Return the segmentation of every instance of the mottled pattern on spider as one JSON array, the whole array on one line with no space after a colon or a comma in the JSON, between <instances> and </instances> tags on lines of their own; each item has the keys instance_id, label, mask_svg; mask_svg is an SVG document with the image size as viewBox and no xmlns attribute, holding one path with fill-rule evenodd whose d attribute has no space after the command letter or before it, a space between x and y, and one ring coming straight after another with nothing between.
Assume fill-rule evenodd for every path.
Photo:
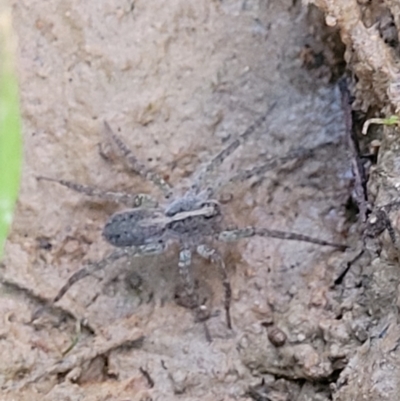
<instances>
[{"instance_id":1,"label":"mottled pattern on spider","mask_svg":"<svg viewBox=\"0 0 400 401\"><path fill-rule=\"evenodd\" d=\"M225 293L225 310L227 326L232 327L230 314L231 288L224 261L219 252L210 246L210 239L228 242L250 237L254 235L301 241L344 249L346 246L299 234L262 228L250 227L227 230L223 228L223 218L219 202L214 199L214 193L227 182L214 183L212 187L205 184L211 173L247 139L266 119L269 113L266 113L242 134L211 159L209 163L193 175L192 186L184 195L177 195L171 186L159 175L142 164L138 160L118 136L114 134L107 122L104 123L105 132L115 150L125 161L129 169L151 182L162 191L165 198L165 206L159 206L158 202L147 194L130 194L104 191L68 181L42 177L38 178L56 182L78 192L105 200L109 200L129 206L130 209L112 215L103 230L103 238L118 249L98 262L87 265L72 275L53 300L53 302L59 301L72 285L79 280L105 267L110 263L120 258L162 253L171 241L178 241L180 245L179 264L179 273L181 277L187 305L197 309L198 317L206 317L204 305L200 305L195 295L195 288L190 271L192 254L195 250L200 256L214 262L221 274ZM228 182L242 181L256 175L261 175L266 171L291 160L313 156L313 150L300 148L289 153L283 157L270 159L260 166L247 170L241 171L228 179Z\"/></svg>"}]
</instances>

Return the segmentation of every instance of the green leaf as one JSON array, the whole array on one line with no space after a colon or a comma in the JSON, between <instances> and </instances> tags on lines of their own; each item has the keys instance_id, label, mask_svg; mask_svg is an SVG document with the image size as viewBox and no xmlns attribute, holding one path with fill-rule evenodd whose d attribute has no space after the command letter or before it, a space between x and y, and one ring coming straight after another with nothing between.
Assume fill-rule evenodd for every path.
<instances>
[{"instance_id":1,"label":"green leaf","mask_svg":"<svg viewBox=\"0 0 400 401\"><path fill-rule=\"evenodd\" d=\"M398 124L399 120L398 116L394 115L391 116L387 118L382 119L382 124L387 125L394 125Z\"/></svg>"},{"instance_id":2,"label":"green leaf","mask_svg":"<svg viewBox=\"0 0 400 401\"><path fill-rule=\"evenodd\" d=\"M21 169L22 150L21 129L21 120L20 118L18 84L14 64L15 45L12 27L11 13L9 8L3 4L0 8L0 257L2 256L4 245L12 219L13 211L18 194Z\"/></svg>"}]
</instances>

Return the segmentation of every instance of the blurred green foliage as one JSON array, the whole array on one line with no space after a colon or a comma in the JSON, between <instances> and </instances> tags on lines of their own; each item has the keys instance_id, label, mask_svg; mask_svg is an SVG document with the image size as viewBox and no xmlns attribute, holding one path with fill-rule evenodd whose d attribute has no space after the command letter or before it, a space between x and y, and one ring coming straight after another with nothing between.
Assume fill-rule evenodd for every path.
<instances>
[{"instance_id":1,"label":"blurred green foliage","mask_svg":"<svg viewBox=\"0 0 400 401\"><path fill-rule=\"evenodd\" d=\"M21 128L21 124L19 104L18 84L15 69L15 40L12 28L11 12L9 7L2 1L0 5L0 257L2 256L4 245L12 219L14 206L18 195L21 167L22 151Z\"/></svg>"}]
</instances>

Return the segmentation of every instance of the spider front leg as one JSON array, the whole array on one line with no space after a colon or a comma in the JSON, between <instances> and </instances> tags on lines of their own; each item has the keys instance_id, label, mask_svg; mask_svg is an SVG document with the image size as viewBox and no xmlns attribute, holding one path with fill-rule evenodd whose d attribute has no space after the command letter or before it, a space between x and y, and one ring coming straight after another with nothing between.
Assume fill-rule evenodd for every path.
<instances>
[{"instance_id":1,"label":"spider front leg","mask_svg":"<svg viewBox=\"0 0 400 401\"><path fill-rule=\"evenodd\" d=\"M272 170L289 162L295 160L303 160L312 157L315 153L315 149L310 149L300 148L291 151L285 155L281 157L272 157L263 164L252 168L240 171L228 180L229 183L242 182L254 176L261 177L268 171Z\"/></svg>"},{"instance_id":2,"label":"spider front leg","mask_svg":"<svg viewBox=\"0 0 400 401\"><path fill-rule=\"evenodd\" d=\"M203 187L204 182L208 179L209 175L215 171L224 161L228 157L235 152L238 147L242 144L247 141L250 136L265 122L270 115L270 112L274 109L278 102L274 102L269 108L267 112L264 114L249 127L226 147L220 151L217 155L212 158L202 170L193 174L193 181L192 190L196 193Z\"/></svg>"},{"instance_id":3,"label":"spider front leg","mask_svg":"<svg viewBox=\"0 0 400 401\"><path fill-rule=\"evenodd\" d=\"M201 245L197 247L197 253L202 257L209 260L214 263L217 267L222 277L225 294L224 306L225 310L226 318L227 325L229 329L232 329L231 317L230 312L230 305L231 301L232 293L231 287L226 268L225 263L221 255L214 249L206 245Z\"/></svg>"},{"instance_id":4,"label":"spider front leg","mask_svg":"<svg viewBox=\"0 0 400 401\"><path fill-rule=\"evenodd\" d=\"M265 173L279 167L279 168L283 167L290 162L293 164L293 162L297 165L316 156L318 151L333 145L332 143L328 142L329 143L324 143L313 148L306 148L300 147L290 151L283 156L270 156L264 163L249 169L241 170L229 178L221 180L213 184L212 188L214 193L218 191L222 187L234 184L238 182L243 182L255 176L259 182L265 178Z\"/></svg>"},{"instance_id":5,"label":"spider front leg","mask_svg":"<svg viewBox=\"0 0 400 401\"><path fill-rule=\"evenodd\" d=\"M87 196L96 198L103 201L109 201L124 205L130 208L141 207L152 208L157 207L158 204L156 200L149 195L145 194L135 194L137 195L122 193L118 192L106 191L96 188L80 184L65 180L59 179L55 179L47 177L40 176L36 178L39 180L44 180L57 183L66 187L76 192L81 193Z\"/></svg>"},{"instance_id":6,"label":"spider front leg","mask_svg":"<svg viewBox=\"0 0 400 401\"><path fill-rule=\"evenodd\" d=\"M306 242L316 244L324 246L329 246L337 248L342 251L346 250L348 246L344 244L339 244L330 242L301 234L290 232L275 230L270 230L265 228L247 227L246 228L229 230L220 232L216 235L216 239L222 241L226 242L230 242L245 238L248 238L253 236L257 236L275 238L287 240L292 240Z\"/></svg>"}]
</instances>

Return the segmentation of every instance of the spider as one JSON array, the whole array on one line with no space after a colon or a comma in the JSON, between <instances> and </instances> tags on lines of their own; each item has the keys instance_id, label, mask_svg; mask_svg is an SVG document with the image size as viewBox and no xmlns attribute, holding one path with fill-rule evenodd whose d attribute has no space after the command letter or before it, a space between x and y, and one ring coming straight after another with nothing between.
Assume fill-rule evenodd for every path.
<instances>
[{"instance_id":1,"label":"spider","mask_svg":"<svg viewBox=\"0 0 400 401\"><path fill-rule=\"evenodd\" d=\"M224 183L218 182L208 186L205 184L210 175L266 120L269 112L260 118L244 132L213 157L203 168L193 174L192 185L183 195L177 194L173 187L159 175L142 164L125 144L112 130L108 123L104 121L104 130L115 151L124 159L129 169L151 182L164 194L164 200L161 205L149 194L130 194L106 191L64 180L42 177L37 179L52 181L85 195L122 204L130 208L113 214L105 225L102 234L105 240L117 249L100 261L86 265L71 276L51 302L55 303L60 300L73 284L96 271L104 268L112 262L124 257L128 257L159 254L163 252L172 241L178 241L180 248L178 266L184 292L184 298L191 308L196 308L200 317L206 308L196 300L194 283L190 271L193 251L214 263L217 267L221 276L225 294L224 301L225 318L228 328L232 329L230 310L231 296L231 288L224 260L218 251L209 245L211 240L229 242L254 236L270 237L301 241L338 248L343 251L347 246L326 241L301 234L255 227L238 228L229 230L223 228L223 216L221 204L214 198L214 194ZM237 182L262 173L276 166L297 158L310 157L314 150L301 148L290 152L283 157L270 159L261 166L239 172L227 181Z\"/></svg>"}]
</instances>

